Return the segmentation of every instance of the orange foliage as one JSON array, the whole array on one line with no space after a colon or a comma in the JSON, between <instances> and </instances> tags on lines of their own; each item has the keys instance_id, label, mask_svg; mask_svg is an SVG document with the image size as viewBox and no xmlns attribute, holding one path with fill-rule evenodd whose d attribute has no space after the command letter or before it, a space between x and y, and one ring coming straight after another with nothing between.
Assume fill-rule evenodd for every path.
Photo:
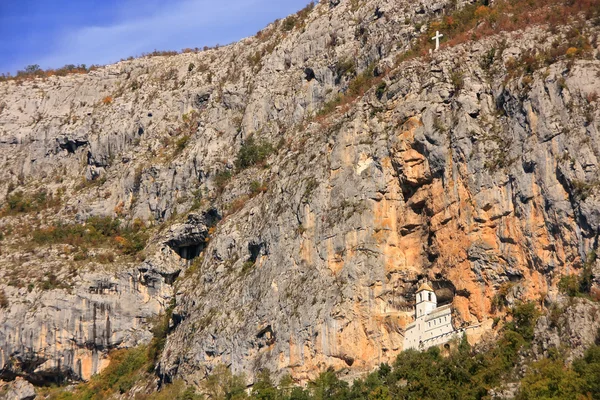
<instances>
[{"instance_id":1,"label":"orange foliage","mask_svg":"<svg viewBox=\"0 0 600 400\"><path fill-rule=\"evenodd\" d=\"M227 205L227 216L235 214L243 208L247 202L249 198L248 196L242 196L237 198Z\"/></svg>"},{"instance_id":2,"label":"orange foliage","mask_svg":"<svg viewBox=\"0 0 600 400\"><path fill-rule=\"evenodd\" d=\"M600 17L600 0L580 0L576 1L564 0L499 0L489 7L481 5L468 5L441 19L430 23L428 31L418 37L411 51L411 57L427 54L434 44L430 39L437 29L444 34L442 47L453 46L483 37L487 37L502 32L510 32L538 25L546 24L552 27L558 25L573 24L578 20L584 22ZM576 54L572 49L569 54L576 55L582 54L582 46L578 46Z\"/></svg>"},{"instance_id":3,"label":"orange foliage","mask_svg":"<svg viewBox=\"0 0 600 400\"><path fill-rule=\"evenodd\" d=\"M75 74L84 74L97 68L97 66L86 67L83 63L82 65L66 65L63 67L56 69L50 69L44 70L37 68L30 69L31 66L22 71L17 72L16 76L12 76L10 73L6 74L0 74L0 82L3 81L13 80L20 82L37 78L45 79L54 76L63 76ZM37 65L32 67L38 67Z\"/></svg>"},{"instance_id":4,"label":"orange foliage","mask_svg":"<svg viewBox=\"0 0 600 400\"><path fill-rule=\"evenodd\" d=\"M566 56L571 58L578 54L578 49L574 47L569 47L566 52Z\"/></svg>"},{"instance_id":5,"label":"orange foliage","mask_svg":"<svg viewBox=\"0 0 600 400\"><path fill-rule=\"evenodd\" d=\"M486 6L482 5L477 8L475 12L475 15L478 20L481 20L487 18L490 14L490 9Z\"/></svg>"},{"instance_id":6,"label":"orange foliage","mask_svg":"<svg viewBox=\"0 0 600 400\"><path fill-rule=\"evenodd\" d=\"M593 300L597 302L600 301L600 288L596 287L593 287L590 291L590 295Z\"/></svg>"},{"instance_id":7,"label":"orange foliage","mask_svg":"<svg viewBox=\"0 0 600 400\"><path fill-rule=\"evenodd\" d=\"M102 99L102 103L105 105L108 105L112 103L113 101L113 100L112 96L107 96Z\"/></svg>"},{"instance_id":8,"label":"orange foliage","mask_svg":"<svg viewBox=\"0 0 600 400\"><path fill-rule=\"evenodd\" d=\"M114 239L116 244L120 247L123 248L128 246L129 245L129 241L125 238L121 236L116 236Z\"/></svg>"}]
</instances>

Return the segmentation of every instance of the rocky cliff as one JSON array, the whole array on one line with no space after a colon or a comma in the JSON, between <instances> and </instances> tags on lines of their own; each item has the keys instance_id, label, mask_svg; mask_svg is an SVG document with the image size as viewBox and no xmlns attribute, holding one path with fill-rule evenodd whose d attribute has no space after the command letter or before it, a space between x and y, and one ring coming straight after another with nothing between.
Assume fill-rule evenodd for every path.
<instances>
[{"instance_id":1,"label":"rocky cliff","mask_svg":"<svg viewBox=\"0 0 600 400\"><path fill-rule=\"evenodd\" d=\"M153 317L168 309L172 313L168 337L156 370L166 383L178 377L197 384L219 363L250 376L262 368L291 373L298 380L309 379L327 366L361 371L390 360L402 350L403 330L411 315L417 281L427 276L442 301L453 305L457 325L478 324L487 332L506 307L516 301L557 299L560 277L589 269L598 277L600 138L597 125L600 84L596 23L588 16L569 24L539 24L488 31L470 40L459 35L432 54L414 52L415 44L440 18L472 5L441 1L328 0L269 26L253 37L225 47L170 56L144 57L100 68L86 74L0 83L0 194L4 195L0 268L0 378L22 375L41 382L60 375L85 378L104 367L108 350L149 342ZM99 216L120 222L119 228L97 224ZM135 247L140 231L150 240Z\"/></svg>"}]
</instances>

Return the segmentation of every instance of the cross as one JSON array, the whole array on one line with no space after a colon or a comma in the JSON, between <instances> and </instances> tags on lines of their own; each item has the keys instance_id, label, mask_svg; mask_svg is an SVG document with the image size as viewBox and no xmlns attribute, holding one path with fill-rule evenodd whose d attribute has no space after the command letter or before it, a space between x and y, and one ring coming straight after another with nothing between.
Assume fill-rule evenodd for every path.
<instances>
[{"instance_id":1,"label":"cross","mask_svg":"<svg viewBox=\"0 0 600 400\"><path fill-rule=\"evenodd\" d=\"M440 31L436 31L436 35L431 39L436 41L436 44L435 51L439 50L440 38L441 38L444 36L438 32Z\"/></svg>"}]
</instances>

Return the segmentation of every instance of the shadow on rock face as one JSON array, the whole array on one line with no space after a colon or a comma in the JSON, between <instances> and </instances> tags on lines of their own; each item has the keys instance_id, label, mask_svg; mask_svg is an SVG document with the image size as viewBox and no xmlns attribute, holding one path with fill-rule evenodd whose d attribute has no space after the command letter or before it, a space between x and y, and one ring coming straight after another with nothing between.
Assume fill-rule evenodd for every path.
<instances>
[{"instance_id":1,"label":"shadow on rock face","mask_svg":"<svg viewBox=\"0 0 600 400\"><path fill-rule=\"evenodd\" d=\"M444 279L439 279L432 282L432 285L435 292L437 298L438 306L442 306L447 304L451 304L453 300L456 293L456 289L454 285L451 281Z\"/></svg>"},{"instance_id":2,"label":"shadow on rock face","mask_svg":"<svg viewBox=\"0 0 600 400\"><path fill-rule=\"evenodd\" d=\"M182 224L177 224L172 227L169 232L165 243L172 249L182 258L186 260L192 260L198 257L206 247L209 234L209 229L217 224L221 217L217 210L213 208L200 214L193 213L189 215L186 223Z\"/></svg>"}]
</instances>

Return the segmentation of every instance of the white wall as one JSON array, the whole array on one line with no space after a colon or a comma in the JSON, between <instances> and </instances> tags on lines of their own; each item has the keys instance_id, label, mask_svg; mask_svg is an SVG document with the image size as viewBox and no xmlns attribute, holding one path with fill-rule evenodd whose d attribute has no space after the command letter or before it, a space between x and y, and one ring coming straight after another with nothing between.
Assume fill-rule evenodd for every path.
<instances>
[{"instance_id":1,"label":"white wall","mask_svg":"<svg viewBox=\"0 0 600 400\"><path fill-rule=\"evenodd\" d=\"M404 349L412 349L423 350L429 347L442 344L448 342L456 335L452 325L451 314L451 306L447 305L436 309L436 303L428 301L429 298L417 297L417 304L415 308L417 313L422 312L422 315L416 315L415 321L409 324L405 330ZM423 294L427 295L428 292L421 292L416 295ZM436 300L434 296L431 300Z\"/></svg>"},{"instance_id":2,"label":"white wall","mask_svg":"<svg viewBox=\"0 0 600 400\"><path fill-rule=\"evenodd\" d=\"M420 318L418 317L424 316L432 312L436 309L437 305L437 299L435 293L427 291L423 291L416 294L416 303L415 318Z\"/></svg>"}]
</instances>

